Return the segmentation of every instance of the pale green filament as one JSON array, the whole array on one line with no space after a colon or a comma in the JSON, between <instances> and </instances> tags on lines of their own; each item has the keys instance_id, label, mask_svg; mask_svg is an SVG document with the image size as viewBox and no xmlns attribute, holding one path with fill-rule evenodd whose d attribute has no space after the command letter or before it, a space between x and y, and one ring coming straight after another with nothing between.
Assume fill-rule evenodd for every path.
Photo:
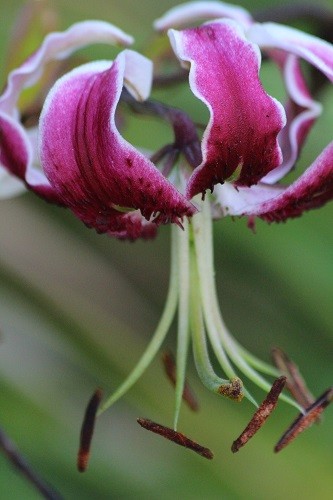
<instances>
[{"instance_id":1,"label":"pale green filament","mask_svg":"<svg viewBox=\"0 0 333 500\"><path fill-rule=\"evenodd\" d=\"M242 390L242 384L235 371L234 366L238 368L247 378L266 391L270 390L271 384L255 370L273 376L278 376L279 372L270 365L259 360L245 349L231 336L222 319L216 291L213 259L212 232L212 222L209 199L202 204L202 211L194 216L190 224L185 220L183 232L176 226L172 226L171 249L171 266L169 290L161 319L150 342L136 366L116 391L107 399L98 412L98 416L111 406L133 386L147 368L159 350L173 321L178 305L178 329L177 342L174 429L177 428L185 382L186 363L190 336L191 333L195 363L200 378L204 385L213 392L222 394L240 402L243 394L256 406L258 405L247 389ZM229 379L223 379L216 374L210 361L206 335L209 340L215 355L223 371ZM280 398L303 412L302 408L292 399L282 394Z\"/></svg>"},{"instance_id":2,"label":"pale green filament","mask_svg":"<svg viewBox=\"0 0 333 500\"><path fill-rule=\"evenodd\" d=\"M202 299L203 311L208 333L215 353L219 360L220 347L222 344L230 359L242 372L248 378L265 391L269 391L272 385L247 363L239 349L237 344L228 331L222 319L218 302L215 284L213 262L212 233L212 220L210 212L210 205L207 199L202 205L202 211L193 218L193 224L195 228L195 238ZM295 401L281 393L280 399L284 400L301 411L303 410ZM252 401L254 400L247 391L246 396ZM251 365L255 365L253 357ZM220 365L225 369L223 364Z\"/></svg>"},{"instance_id":3,"label":"pale green filament","mask_svg":"<svg viewBox=\"0 0 333 500\"><path fill-rule=\"evenodd\" d=\"M170 280L168 293L163 313L155 332L144 353L135 367L118 389L105 401L98 411L98 416L112 405L126 393L138 380L147 368L157 353L161 346L170 327L176 312L178 300L179 269L178 262L178 256L177 239L173 235L171 245L171 261ZM179 228L172 227L173 233Z\"/></svg>"},{"instance_id":4,"label":"pale green filament","mask_svg":"<svg viewBox=\"0 0 333 500\"><path fill-rule=\"evenodd\" d=\"M218 377L215 373L209 359L202 313L201 304L199 281L198 273L196 267L195 253L194 252L193 246L191 246L191 279L190 302L190 319L193 347L194 359L199 376L203 384L210 390L217 393L221 385L229 384L229 380L225 380Z\"/></svg>"},{"instance_id":5,"label":"pale green filament","mask_svg":"<svg viewBox=\"0 0 333 500\"><path fill-rule=\"evenodd\" d=\"M174 420L174 430L177 430L177 427L184 388L186 372L186 365L189 342L189 304L190 282L189 244L189 226L188 221L184 221L184 231L179 231L178 228L173 228L172 238L176 241L175 245L178 251L179 298L178 313L178 333L177 337L176 378L175 403Z\"/></svg>"}]
</instances>

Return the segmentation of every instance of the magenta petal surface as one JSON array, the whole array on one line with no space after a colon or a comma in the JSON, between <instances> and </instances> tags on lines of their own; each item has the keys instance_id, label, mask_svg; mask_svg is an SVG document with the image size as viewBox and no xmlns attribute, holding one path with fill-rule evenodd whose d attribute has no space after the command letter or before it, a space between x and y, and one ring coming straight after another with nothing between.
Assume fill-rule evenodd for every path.
<instances>
[{"instance_id":1,"label":"magenta petal surface","mask_svg":"<svg viewBox=\"0 0 333 500\"><path fill-rule=\"evenodd\" d=\"M226 17L234 20L246 27L253 23L252 17L246 10L241 7L218 1L192 1L177 6L169 10L160 18L154 22L154 28L158 31L165 31L171 28L181 28L201 20L209 20Z\"/></svg>"},{"instance_id":2,"label":"magenta petal surface","mask_svg":"<svg viewBox=\"0 0 333 500\"><path fill-rule=\"evenodd\" d=\"M123 51L112 64L105 62L91 63L78 68L59 80L50 93L45 104L40 123L40 157L45 172L53 187L65 203L83 222L101 232L118 233L127 229L125 223L133 222L129 210L138 209L147 220L154 219L155 223L179 222L182 218L193 214L196 210L157 169L152 162L122 138L115 125L115 112L124 82L132 89L136 87L136 82L142 80L138 72L148 75L151 71L150 62L142 56L131 51ZM131 76L135 75L135 81L130 81ZM133 94L140 94L140 89ZM129 61L131 68L126 67Z\"/></svg>"},{"instance_id":3,"label":"magenta petal surface","mask_svg":"<svg viewBox=\"0 0 333 500\"><path fill-rule=\"evenodd\" d=\"M231 20L223 20L180 32L170 30L170 38L175 52L181 61L191 62L190 85L193 93L207 105L211 116L202 141L203 160L201 165L195 169L189 181L187 195L191 197L233 177L238 185L254 185L265 175L280 164L282 159L281 153L276 137L286 122L283 106L265 92L258 77L260 62L260 54L257 46L247 41L240 27Z\"/></svg>"}]
</instances>

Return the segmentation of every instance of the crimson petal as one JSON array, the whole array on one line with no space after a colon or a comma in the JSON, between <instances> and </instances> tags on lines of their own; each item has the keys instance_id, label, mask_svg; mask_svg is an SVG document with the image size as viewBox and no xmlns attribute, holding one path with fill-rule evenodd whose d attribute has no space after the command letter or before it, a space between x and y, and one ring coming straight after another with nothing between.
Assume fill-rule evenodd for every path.
<instances>
[{"instance_id":1,"label":"crimson petal","mask_svg":"<svg viewBox=\"0 0 333 500\"><path fill-rule=\"evenodd\" d=\"M256 45L246 40L241 27L231 20L223 20L180 32L170 30L171 42L175 52L181 61L191 62L190 85L194 94L206 104L210 111L211 117L202 140L203 163L195 169L188 183L187 194L189 198L231 178L239 185L249 186L256 183L265 175L280 164L282 160L281 152L276 138L285 123L285 115L282 105L265 92L259 79L260 53Z\"/></svg>"}]
</instances>

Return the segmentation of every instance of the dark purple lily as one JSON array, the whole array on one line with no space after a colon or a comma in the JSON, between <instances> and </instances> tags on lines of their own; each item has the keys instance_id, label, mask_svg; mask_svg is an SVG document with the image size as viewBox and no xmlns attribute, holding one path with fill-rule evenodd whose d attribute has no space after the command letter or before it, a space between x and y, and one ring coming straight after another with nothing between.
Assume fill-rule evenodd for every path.
<instances>
[{"instance_id":1,"label":"dark purple lily","mask_svg":"<svg viewBox=\"0 0 333 500\"><path fill-rule=\"evenodd\" d=\"M210 118L200 144L193 122L181 111L148 101L152 82L152 62L136 52L126 49L112 61L91 62L72 70L57 81L46 98L37 128L27 129L22 125L17 107L17 99L24 88L34 84L47 61L64 57L83 45L100 42L130 44L131 38L113 26L97 21L76 24L66 32L50 34L39 49L21 66L9 75L6 89L0 98L0 175L10 183L16 181L9 187L0 187L0 194L11 195L18 189L17 180L44 199L70 209L87 226L121 239L151 238L159 224L172 223L172 260L169 292L160 322L143 356L126 380L101 407L100 413L108 408L132 387L157 353L178 310L175 430L177 425L184 388L187 353L191 336L196 367L203 384L217 394L239 402L244 397L257 404L238 376L238 371L268 392L271 384L258 372L275 377L279 375L277 370L259 360L240 346L225 327L219 307L215 285L212 242L212 206L222 214L256 216L271 222L298 216L308 209L320 207L333 197L333 143L329 144L308 169L288 187L279 183L295 165L304 142L321 109L311 96L301 70L300 59L305 60L324 73L329 80L333 80L333 46L323 41L294 29L274 24L256 24L244 9L219 2L189 2L172 10L156 22L156 28L161 31L193 22L200 18L219 18L201 26L180 31L169 29L170 44L182 65L189 69L189 84L193 94L208 107ZM175 144L166 146L150 158L124 139L120 133L116 115L119 101L129 99L134 109L153 109L173 125L175 136ZM259 77L261 49L279 66L286 85L288 100L285 106L265 92ZM215 371L211 362L208 341L225 377L221 378ZM296 402L281 394L282 399L302 410Z\"/></svg>"}]
</instances>

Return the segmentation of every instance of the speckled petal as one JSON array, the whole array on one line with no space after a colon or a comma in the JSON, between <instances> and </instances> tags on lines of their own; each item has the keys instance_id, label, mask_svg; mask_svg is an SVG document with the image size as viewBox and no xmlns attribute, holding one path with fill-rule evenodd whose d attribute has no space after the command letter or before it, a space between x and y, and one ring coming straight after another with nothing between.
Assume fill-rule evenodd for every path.
<instances>
[{"instance_id":1,"label":"speckled petal","mask_svg":"<svg viewBox=\"0 0 333 500\"><path fill-rule=\"evenodd\" d=\"M174 7L168 11L160 18L154 22L154 28L158 31L166 31L170 28L181 28L193 23L203 20L209 20L226 17L227 18L233 19L245 27L249 26L253 21L251 16L246 10L241 7L218 1L192 1Z\"/></svg>"},{"instance_id":2,"label":"speckled petal","mask_svg":"<svg viewBox=\"0 0 333 500\"><path fill-rule=\"evenodd\" d=\"M282 157L276 137L285 124L285 113L281 104L266 93L262 87L258 74L260 63L260 54L257 46L247 41L241 28L232 20L221 20L192 29L181 31L170 30L170 38L175 52L180 60L191 65L190 74L190 86L194 94L207 105L210 112L210 120L203 136L202 145L203 161L194 171L188 183L187 194L189 198L227 180L233 180L239 185L249 186L256 183L265 175L281 163Z\"/></svg>"},{"instance_id":3,"label":"speckled petal","mask_svg":"<svg viewBox=\"0 0 333 500\"><path fill-rule=\"evenodd\" d=\"M50 92L44 107L40 122L40 157L45 172L50 182L63 201L83 222L101 232L116 233L123 230L122 224L126 221L131 222L130 211L137 208L148 221L154 219L155 223L180 222L182 217L192 215L196 210L158 170L153 163L120 136L115 123L115 113L124 82L133 95L141 96L147 88L147 80L151 81L152 73L152 66L149 60L132 51L123 51L113 63L103 61L87 64L69 73L59 80Z\"/></svg>"}]
</instances>

